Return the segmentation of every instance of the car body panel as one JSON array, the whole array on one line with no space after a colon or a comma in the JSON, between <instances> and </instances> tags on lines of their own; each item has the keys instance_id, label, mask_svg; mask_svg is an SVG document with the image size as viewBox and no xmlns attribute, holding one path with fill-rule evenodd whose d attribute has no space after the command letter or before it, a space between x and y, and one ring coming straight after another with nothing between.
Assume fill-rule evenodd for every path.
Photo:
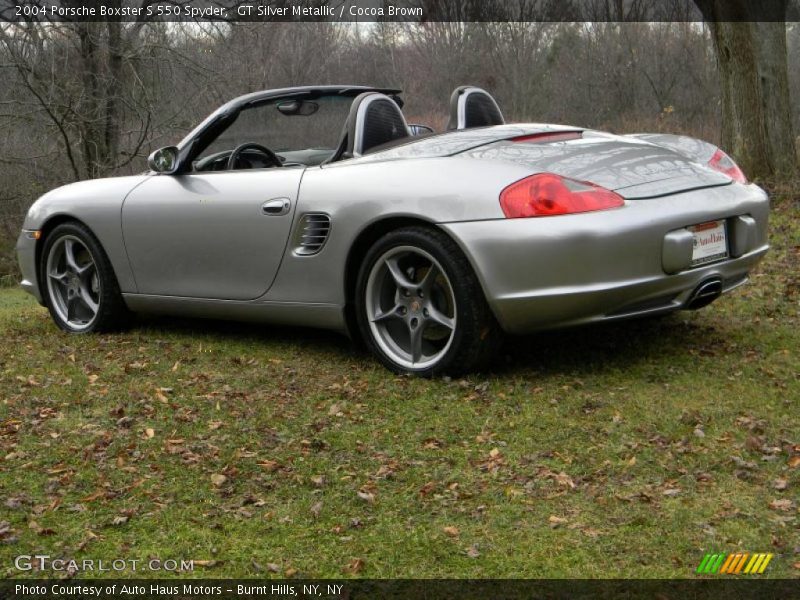
<instances>
[{"instance_id":1,"label":"car body panel","mask_svg":"<svg viewBox=\"0 0 800 600\"><path fill-rule=\"evenodd\" d=\"M757 186L735 184L737 194L731 194L729 187L692 191L652 201L628 201L624 207L605 211L554 217L444 224L443 228L456 240L471 262L485 289L492 291L486 297L505 330L520 333L639 313L637 305L645 312L659 309L663 312L681 307L688 296L702 281L717 277L728 283L727 291L747 274L768 249L767 231L768 205L766 194ZM663 241L667 234L697 224L718 219L732 220L741 215L751 216L757 224L740 256L697 268L687 267L674 274L666 274L663 263ZM661 304L651 302L663 297Z\"/></svg>"},{"instance_id":2,"label":"car body panel","mask_svg":"<svg viewBox=\"0 0 800 600\"><path fill-rule=\"evenodd\" d=\"M583 181L588 181L614 191L628 199L640 199L667 195L694 189L731 184L730 178L721 173L712 170L670 149L648 142L597 132L585 131L580 139L548 143L521 143L510 141L503 141L482 145L465 153L477 159L510 162L524 165L536 171L545 171Z\"/></svg>"},{"instance_id":3,"label":"car body panel","mask_svg":"<svg viewBox=\"0 0 800 600\"><path fill-rule=\"evenodd\" d=\"M151 175L127 176L129 177L105 178L79 182L57 188L42 196L30 207L23 224L23 230L41 230L46 223L58 218L71 218L78 219L91 229L102 245L114 269L121 290L125 292L135 292L137 288L124 245L121 229L120 213L124 198ZM18 248L22 247L19 263L27 289L41 302L42 298L38 288L33 240L28 240L22 234L18 242Z\"/></svg>"},{"instance_id":4,"label":"car body panel","mask_svg":"<svg viewBox=\"0 0 800 600\"><path fill-rule=\"evenodd\" d=\"M453 157L361 164L349 161L336 165L307 170L302 183L295 222L309 211L330 214L332 226L328 241L319 255L299 256L288 247L280 272L265 299L280 302L292 301L333 303L344 305L346 294L344 286L346 259L355 239L368 227L382 220L397 218L411 218L423 223L435 224L451 221L475 221L489 219L504 219L498 202L485 202L486 197L495 196L508 180L520 179L527 171L514 165L493 165L467 158ZM355 177L360 185L351 185Z\"/></svg>"},{"instance_id":5,"label":"car body panel","mask_svg":"<svg viewBox=\"0 0 800 600\"><path fill-rule=\"evenodd\" d=\"M260 297L267 291L278 270L287 240L303 168L282 168L183 174L174 176L155 175L140 185L127 196L122 207L122 229L128 256L137 284L137 293L187 297L247 300ZM289 212L276 215L265 213L261 208L270 201L288 201Z\"/></svg>"}]
</instances>

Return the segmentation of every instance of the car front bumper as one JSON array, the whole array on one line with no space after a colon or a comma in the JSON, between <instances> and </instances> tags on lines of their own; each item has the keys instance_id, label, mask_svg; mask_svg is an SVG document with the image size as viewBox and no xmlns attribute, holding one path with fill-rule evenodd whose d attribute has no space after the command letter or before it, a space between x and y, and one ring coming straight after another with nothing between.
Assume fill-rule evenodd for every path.
<instances>
[{"instance_id":1,"label":"car front bumper","mask_svg":"<svg viewBox=\"0 0 800 600\"><path fill-rule=\"evenodd\" d=\"M509 333L528 333L538 330L668 312L686 307L694 291L706 281L719 280L723 294L746 282L748 274L768 250L767 229L769 202L765 193L755 185L733 185L689 192L661 198L629 201L620 209L553 217L445 223L441 225L458 243L472 264L480 280L489 303L502 327ZM686 227L719 219L726 219L730 257L718 262L694 268L675 269L674 239L686 241Z\"/></svg>"},{"instance_id":2,"label":"car front bumper","mask_svg":"<svg viewBox=\"0 0 800 600\"><path fill-rule=\"evenodd\" d=\"M22 274L22 280L20 284L23 289L34 296L40 304L43 304L43 300L40 288L39 290L36 263L36 246L37 240L32 236L33 232L27 230L23 230L18 238L16 245L17 260Z\"/></svg>"}]
</instances>

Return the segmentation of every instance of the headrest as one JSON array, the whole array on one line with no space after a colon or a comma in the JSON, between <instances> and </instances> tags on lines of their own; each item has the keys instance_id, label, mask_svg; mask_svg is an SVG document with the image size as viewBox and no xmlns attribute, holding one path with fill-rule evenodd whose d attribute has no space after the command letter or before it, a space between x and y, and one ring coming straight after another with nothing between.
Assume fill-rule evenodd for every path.
<instances>
[{"instance_id":1,"label":"headrest","mask_svg":"<svg viewBox=\"0 0 800 600\"><path fill-rule=\"evenodd\" d=\"M450 117L447 129L452 130L495 125L501 125L505 123L503 116L494 98L483 89L471 86L462 86L455 89L450 98Z\"/></svg>"},{"instance_id":2,"label":"headrest","mask_svg":"<svg viewBox=\"0 0 800 600\"><path fill-rule=\"evenodd\" d=\"M410 136L409 128L399 106L392 98L377 92L366 92L356 97L353 102L348 119L348 151L351 156L361 156L372 148L398 139Z\"/></svg>"}]
</instances>

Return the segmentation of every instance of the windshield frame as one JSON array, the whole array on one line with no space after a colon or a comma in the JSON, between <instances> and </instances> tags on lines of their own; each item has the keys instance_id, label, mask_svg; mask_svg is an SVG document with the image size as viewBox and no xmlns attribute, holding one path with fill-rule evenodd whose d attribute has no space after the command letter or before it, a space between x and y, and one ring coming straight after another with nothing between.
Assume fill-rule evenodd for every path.
<instances>
[{"instance_id":1,"label":"windshield frame","mask_svg":"<svg viewBox=\"0 0 800 600\"><path fill-rule=\"evenodd\" d=\"M398 96L402 91L395 88L380 88L361 86L329 85L331 86L313 86L286 88L257 92L236 98L217 109L178 143L178 165L175 174L191 172L193 161L220 135L234 122L242 110L262 104L285 99L306 99L313 100L325 96L345 96L353 98L365 92L373 91L389 95L402 107L402 102Z\"/></svg>"}]
</instances>

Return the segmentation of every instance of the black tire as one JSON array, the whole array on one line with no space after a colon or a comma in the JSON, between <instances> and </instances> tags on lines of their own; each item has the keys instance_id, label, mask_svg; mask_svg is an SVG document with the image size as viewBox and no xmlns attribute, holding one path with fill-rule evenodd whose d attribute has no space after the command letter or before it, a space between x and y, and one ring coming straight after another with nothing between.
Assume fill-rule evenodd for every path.
<instances>
[{"instance_id":1,"label":"black tire","mask_svg":"<svg viewBox=\"0 0 800 600\"><path fill-rule=\"evenodd\" d=\"M481 368L497 355L503 339L502 331L487 302L480 284L468 260L452 239L441 231L421 226L413 226L395 230L382 237L370 248L361 264L356 284L355 310L359 331L368 349L389 369L398 373L411 373L418 376L429 377L446 374L457 375ZM437 260L439 268L444 270L455 301L454 318L455 324L449 346L436 363L419 369L399 364L378 343L370 326L367 305L368 301L367 290L368 280L379 259L399 247L410 247L424 251Z\"/></svg>"},{"instance_id":2,"label":"black tire","mask_svg":"<svg viewBox=\"0 0 800 600\"><path fill-rule=\"evenodd\" d=\"M119 330L128 324L131 315L123 300L116 277L111 264L99 241L85 225L75 221L60 224L47 234L41 254L39 265L39 280L43 298L53 320L63 330L69 333L99 333ZM84 327L78 329L65 320L56 308L54 298L51 292L51 283L47 271L48 258L56 245L68 238L77 239L84 247L94 265L93 269L96 274L98 300L96 314Z\"/></svg>"}]
</instances>

